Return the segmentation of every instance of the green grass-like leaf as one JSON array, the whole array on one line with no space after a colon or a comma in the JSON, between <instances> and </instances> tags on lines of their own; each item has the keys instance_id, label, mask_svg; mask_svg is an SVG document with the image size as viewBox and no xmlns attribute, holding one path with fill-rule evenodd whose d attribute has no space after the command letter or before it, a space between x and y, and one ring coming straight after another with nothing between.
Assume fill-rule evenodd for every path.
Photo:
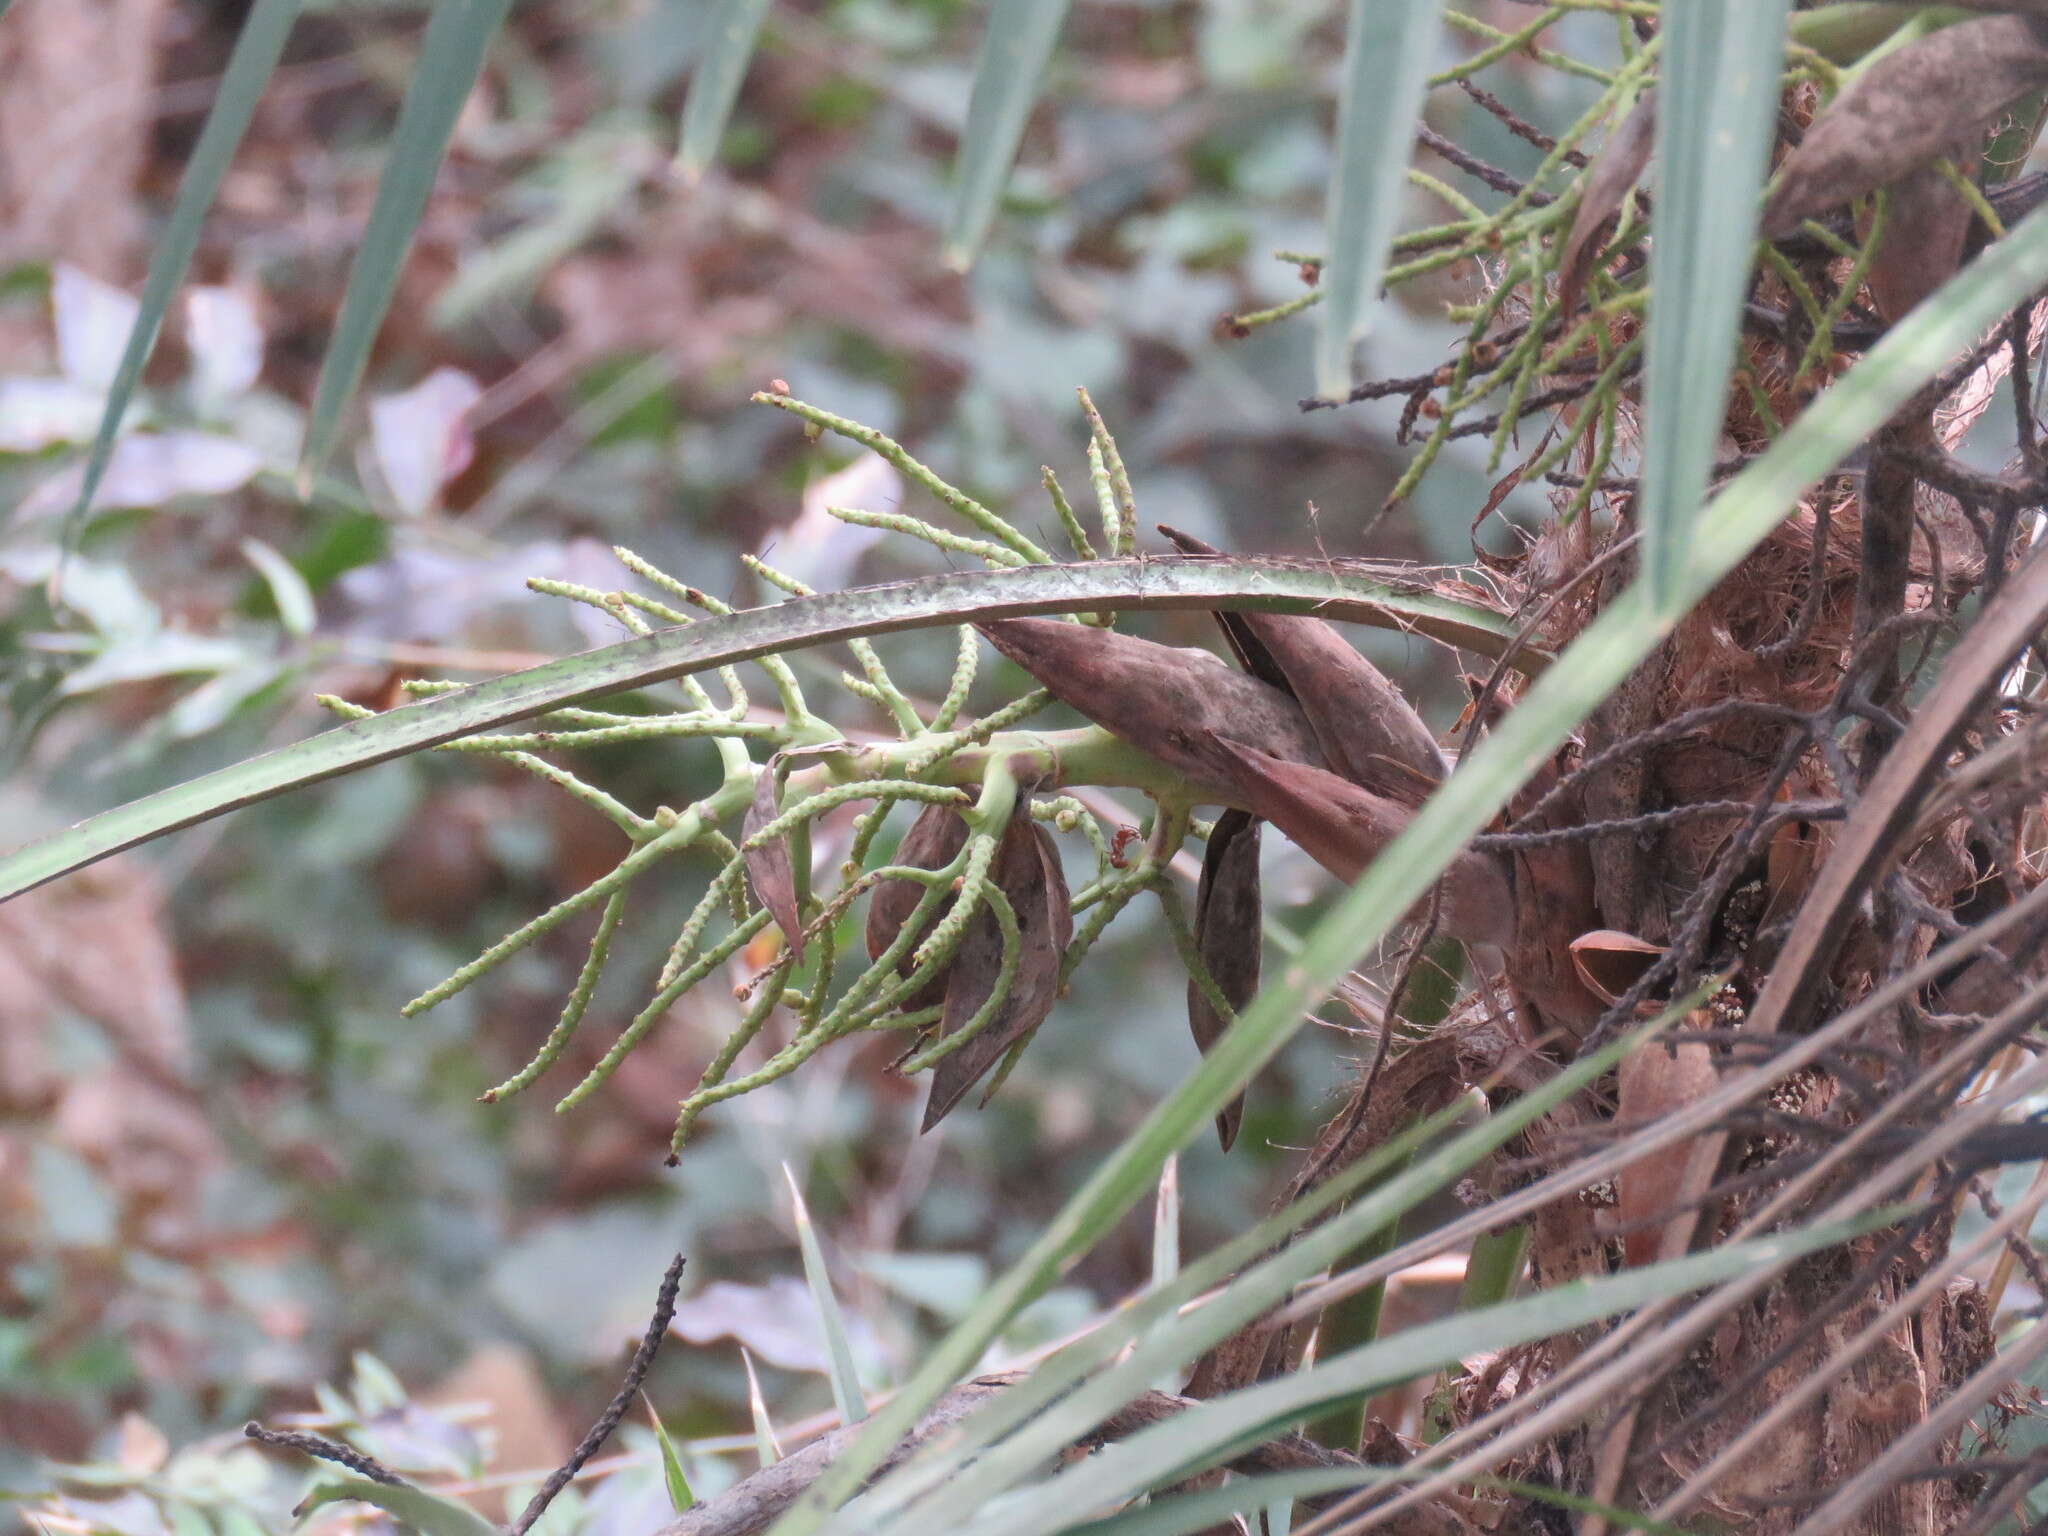
<instances>
[{"instance_id":1,"label":"green grass-like leaf","mask_svg":"<svg viewBox=\"0 0 2048 1536\"><path fill-rule=\"evenodd\" d=\"M1404 186L1414 126L1423 99L1432 45L1437 37L1442 0L1351 0L1328 216L1328 260L1322 277L1325 291L1316 342L1315 387L1321 397L1335 401L1348 393L1352 353L1377 302Z\"/></svg>"},{"instance_id":2,"label":"green grass-like leaf","mask_svg":"<svg viewBox=\"0 0 2048 1536\"><path fill-rule=\"evenodd\" d=\"M1151 1284L1156 1287L1168 1284L1179 1274L1181 1265L1180 1238L1182 1203L1179 1179L1179 1159L1174 1157L1168 1159L1159 1177L1154 1205L1152 1244Z\"/></svg>"},{"instance_id":3,"label":"green grass-like leaf","mask_svg":"<svg viewBox=\"0 0 2048 1536\"><path fill-rule=\"evenodd\" d=\"M648 1412L660 1456L664 1487L673 1512L679 1514L694 1506L695 1497L686 1477L678 1452L659 1415L648 1401Z\"/></svg>"},{"instance_id":4,"label":"green grass-like leaf","mask_svg":"<svg viewBox=\"0 0 2048 1536\"><path fill-rule=\"evenodd\" d=\"M480 73L489 43L507 14L511 0L437 0L424 35L419 62L400 111L387 161L322 363L298 470L303 486L322 468L335 442L343 409L359 384L460 113Z\"/></svg>"},{"instance_id":5,"label":"green grass-like leaf","mask_svg":"<svg viewBox=\"0 0 2048 1536\"><path fill-rule=\"evenodd\" d=\"M195 254L206 214L237 151L303 5L303 0L255 0L240 30L207 119L188 160L169 217L160 235L141 296L137 316L116 372L86 466L79 496L66 521L62 543L69 550L101 482L123 419L150 356L172 297L185 278Z\"/></svg>"},{"instance_id":6,"label":"green grass-like leaf","mask_svg":"<svg viewBox=\"0 0 2048 1536\"><path fill-rule=\"evenodd\" d=\"M1067 1529L1075 1536L1177 1536L1224 1526L1234 1515L1254 1513L1262 1508L1289 1508L1295 1500L1410 1480L1400 1467L1332 1468L1239 1477L1220 1488L1156 1499L1144 1507ZM1475 1485L1577 1512L1598 1513L1618 1528L1643 1532L1650 1536L1698 1536L1685 1528L1542 1485L1499 1479L1474 1479Z\"/></svg>"},{"instance_id":7,"label":"green grass-like leaf","mask_svg":"<svg viewBox=\"0 0 2048 1536\"><path fill-rule=\"evenodd\" d=\"M1404 1330L1392 1337L1343 1352L1312 1367L1215 1399L1140 1431L1002 1506L1001 1512L958 1528L966 1536L1036 1536L1065 1528L1072 1511L1104 1508L1202 1470L1323 1410L1385 1390L1479 1353L1511 1348L1795 1259L1897 1219L1900 1212L1889 1209L1858 1220L1824 1224L1788 1234L1745 1242L1613 1275L1559 1286L1525 1298Z\"/></svg>"},{"instance_id":8,"label":"green grass-like leaf","mask_svg":"<svg viewBox=\"0 0 2048 1536\"><path fill-rule=\"evenodd\" d=\"M715 161L721 140L737 100L745 72L771 0L722 0L710 29L706 51L696 67L683 109L677 164L684 177L694 180Z\"/></svg>"},{"instance_id":9,"label":"green grass-like leaf","mask_svg":"<svg viewBox=\"0 0 2048 1536\"><path fill-rule=\"evenodd\" d=\"M1067 12L1069 0L994 0L977 60L975 80L962 136L943 238L945 261L959 271L971 265L993 222L1002 192L1012 170L1035 96Z\"/></svg>"},{"instance_id":10,"label":"green grass-like leaf","mask_svg":"<svg viewBox=\"0 0 2048 1536\"><path fill-rule=\"evenodd\" d=\"M789 601L653 633L360 720L126 804L0 858L0 900L147 840L276 795L564 705L783 651L895 630L956 625L973 619L1115 609L1261 608L1268 611L1305 612L1422 634L1492 656L1510 644L1513 628L1498 615L1391 579L1393 568L1291 560L1168 557L1148 560L956 573ZM1548 658L1522 650L1516 665L1533 672Z\"/></svg>"},{"instance_id":11,"label":"green grass-like leaf","mask_svg":"<svg viewBox=\"0 0 2048 1536\"><path fill-rule=\"evenodd\" d=\"M794 1206L794 1218L805 1276L827 1345L831 1365L830 1380L837 1409L843 1424L857 1423L866 1417L865 1395L857 1373L843 1317L809 1211L793 1172L785 1164L783 1169Z\"/></svg>"},{"instance_id":12,"label":"green grass-like leaf","mask_svg":"<svg viewBox=\"0 0 2048 1536\"><path fill-rule=\"evenodd\" d=\"M1457 1103L1410 1126L1297 1202L1208 1254L1038 1367L1030 1377L952 1432L944 1446L891 1477L862 1502L866 1519L900 1512L937 1489L937 1499L915 1506L915 1517L940 1529L966 1521L992 1493L1026 1478L1079 1434L1100 1423L1162 1374L1184 1366L1247 1323L1290 1298L1303 1281L1324 1272L1369 1235L1465 1175L1485 1157L1549 1110L1591 1084L1697 1003L1695 996L1627 1036L1572 1064L1550 1081L1425 1152L1424 1147L1449 1132L1468 1107ZM1349 1198L1348 1207L1283 1248L1267 1253ZM1182 1313L1180 1307L1228 1278L1230 1283L1204 1304Z\"/></svg>"},{"instance_id":13,"label":"green grass-like leaf","mask_svg":"<svg viewBox=\"0 0 2048 1536\"><path fill-rule=\"evenodd\" d=\"M1761 190L1776 117L1788 0L1726 0L1725 5L1670 5L1663 13L1655 204L1651 216L1650 301L1644 386L1646 421L1637 516L1644 542L1643 571L1654 599L1665 603L1676 593L1703 505L1721 428L1750 272Z\"/></svg>"},{"instance_id":14,"label":"green grass-like leaf","mask_svg":"<svg viewBox=\"0 0 2048 1536\"><path fill-rule=\"evenodd\" d=\"M780 1461L783 1456L781 1444L765 1402L751 1354L742 1346L742 1357L748 1385L749 1406L759 1465L764 1468Z\"/></svg>"}]
</instances>

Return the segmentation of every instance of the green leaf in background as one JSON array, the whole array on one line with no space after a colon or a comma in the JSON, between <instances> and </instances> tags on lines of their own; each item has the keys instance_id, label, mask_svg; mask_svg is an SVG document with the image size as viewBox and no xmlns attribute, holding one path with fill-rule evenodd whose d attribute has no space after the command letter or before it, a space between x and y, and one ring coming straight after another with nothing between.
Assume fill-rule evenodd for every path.
<instances>
[{"instance_id":1,"label":"green leaf in background","mask_svg":"<svg viewBox=\"0 0 2048 1536\"><path fill-rule=\"evenodd\" d=\"M781 1445L762 1393L751 1353L743 1345L741 1351L747 1380L750 1411L759 1465L764 1468L780 1461L784 1457Z\"/></svg>"},{"instance_id":2,"label":"green leaf in background","mask_svg":"<svg viewBox=\"0 0 2048 1536\"><path fill-rule=\"evenodd\" d=\"M1349 391L1352 352L1377 301L1402 196L1415 123L1421 107L1432 46L1438 34L1441 0L1351 0L1327 222L1328 259L1322 278L1325 294L1316 341L1315 388L1322 399L1342 399Z\"/></svg>"},{"instance_id":3,"label":"green leaf in background","mask_svg":"<svg viewBox=\"0 0 2048 1536\"><path fill-rule=\"evenodd\" d=\"M715 161L723 134L737 100L746 68L771 0L721 0L704 53L696 66L683 109L676 166L686 180L695 180Z\"/></svg>"},{"instance_id":4,"label":"green leaf in background","mask_svg":"<svg viewBox=\"0 0 2048 1536\"><path fill-rule=\"evenodd\" d=\"M331 453L343 410L360 381L457 120L480 73L487 48L506 15L512 0L437 0L424 34L419 62L400 112L389 154L322 365L299 465L302 493Z\"/></svg>"},{"instance_id":5,"label":"green leaf in background","mask_svg":"<svg viewBox=\"0 0 2048 1536\"><path fill-rule=\"evenodd\" d=\"M240 541L241 552L264 581L283 628L293 638L302 639L311 633L316 621L316 603L312 592L302 573L271 545L252 536Z\"/></svg>"},{"instance_id":6,"label":"green leaf in background","mask_svg":"<svg viewBox=\"0 0 2048 1536\"><path fill-rule=\"evenodd\" d=\"M1155 1287L1170 1284L1180 1271L1181 1198L1179 1180L1179 1162L1177 1156L1168 1159L1160 1174L1154 1206L1151 1283Z\"/></svg>"},{"instance_id":7,"label":"green leaf in background","mask_svg":"<svg viewBox=\"0 0 2048 1536\"><path fill-rule=\"evenodd\" d=\"M408 1401L406 1389L396 1373L378 1357L365 1350L356 1350L352 1357L353 1373L351 1387L358 1421L366 1422L389 1410L401 1409Z\"/></svg>"},{"instance_id":8,"label":"green leaf in background","mask_svg":"<svg viewBox=\"0 0 2048 1536\"><path fill-rule=\"evenodd\" d=\"M830 1378L835 1404L843 1424L857 1423L867 1416L865 1396L858 1377L842 1314L808 1208L793 1172L785 1163L782 1168L792 1197L796 1230L806 1279L827 1345L831 1364Z\"/></svg>"},{"instance_id":9,"label":"green leaf in background","mask_svg":"<svg viewBox=\"0 0 2048 1536\"><path fill-rule=\"evenodd\" d=\"M70 550L104 475L124 415L150 356L172 297L189 269L200 238L204 218L235 155L302 8L303 0L256 0L241 27L206 122L186 164L170 215L159 236L140 300L138 313L109 391L78 498L64 523L63 546Z\"/></svg>"},{"instance_id":10,"label":"green leaf in background","mask_svg":"<svg viewBox=\"0 0 2048 1536\"><path fill-rule=\"evenodd\" d=\"M1663 10L1656 186L1651 218L1651 292L1644 388L1646 416L1637 517L1644 543L1642 567L1655 605L1666 609L1677 593L1717 449L1747 291L1762 188L1776 115L1788 0L1727 0L1722 5L1674 4Z\"/></svg>"},{"instance_id":11,"label":"green leaf in background","mask_svg":"<svg viewBox=\"0 0 2048 1536\"><path fill-rule=\"evenodd\" d=\"M463 1504L410 1485L390 1485L363 1478L338 1478L322 1480L304 1497L296 1511L301 1521L326 1504L344 1501L368 1503L419 1531L422 1536L503 1536L499 1529Z\"/></svg>"},{"instance_id":12,"label":"green leaf in background","mask_svg":"<svg viewBox=\"0 0 2048 1536\"><path fill-rule=\"evenodd\" d=\"M1395 569L1282 559L1229 557L1190 560L1171 558L955 573L782 602L615 644L348 724L120 806L0 858L0 900L149 839L278 794L552 708L763 655L863 635L1002 617L1127 608L1199 609L1250 606L1407 630L1497 657L1512 643L1513 629L1500 615L1388 577ZM1533 673L1548 657L1523 648L1516 666Z\"/></svg>"},{"instance_id":13,"label":"green leaf in background","mask_svg":"<svg viewBox=\"0 0 2048 1536\"><path fill-rule=\"evenodd\" d=\"M1804 492L1892 414L1911 394L2008 311L2048 282L2048 210L2039 210L1913 312L1797 419L1770 449L1725 486L1712 505L1672 606L1652 608L1638 582L1577 638L1383 854L1318 922L1287 969L1255 998L1186 1079L1102 1164L967 1318L929 1352L918 1373L872 1416L867 1429L773 1528L774 1536L806 1536L857 1490L924 1411L970 1369L1012 1316L1084 1254L1151 1188L1166 1157L1183 1148L1289 1040L1309 1010L1366 951L1395 927L1456 854L1669 632L1679 617L1780 523Z\"/></svg>"},{"instance_id":14,"label":"green leaf in background","mask_svg":"<svg viewBox=\"0 0 2048 1536\"><path fill-rule=\"evenodd\" d=\"M695 1499L686 1477L676 1448L659 1415L643 1393L643 1401L646 1405L660 1455L664 1486L673 1512L680 1514L694 1506Z\"/></svg>"},{"instance_id":15,"label":"green leaf in background","mask_svg":"<svg viewBox=\"0 0 2048 1536\"><path fill-rule=\"evenodd\" d=\"M943 238L945 261L956 270L967 270L986 237L1012 169L1036 94L1068 9L1068 0L994 0L976 66L975 80L962 136Z\"/></svg>"}]
</instances>

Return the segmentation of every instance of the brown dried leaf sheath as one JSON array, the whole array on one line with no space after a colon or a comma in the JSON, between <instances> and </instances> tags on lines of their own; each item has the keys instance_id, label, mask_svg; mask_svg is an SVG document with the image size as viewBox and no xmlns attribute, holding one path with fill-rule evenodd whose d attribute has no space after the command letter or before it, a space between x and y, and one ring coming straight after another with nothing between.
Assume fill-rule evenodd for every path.
<instances>
[{"instance_id":1,"label":"brown dried leaf sheath","mask_svg":"<svg viewBox=\"0 0 2048 1536\"><path fill-rule=\"evenodd\" d=\"M757 775L753 800L743 822L742 841L745 870L759 900L786 935L792 951L800 956L803 948L802 929L794 868L787 838L777 838L752 849L744 846L778 815L778 765L772 762Z\"/></svg>"},{"instance_id":2,"label":"brown dried leaf sheath","mask_svg":"<svg viewBox=\"0 0 2048 1536\"><path fill-rule=\"evenodd\" d=\"M1938 157L1963 149L2014 100L2048 83L2048 18L2001 15L1945 27L1878 60L1816 119L1799 146L1785 159L1778 186L1764 210L1763 235L1770 240L1787 235L1805 218L1828 211L1905 176Z\"/></svg>"},{"instance_id":3,"label":"brown dried leaf sheath","mask_svg":"<svg viewBox=\"0 0 2048 1536\"><path fill-rule=\"evenodd\" d=\"M1260 820L1234 807L1218 818L1208 840L1198 892L1194 925L1197 951L1222 996L1234 1010L1244 1009L1258 989L1262 955L1262 904L1259 867ZM1190 1024L1197 1046L1206 1052L1227 1027L1201 988L1191 980L1186 994ZM1242 1093L1219 1114L1216 1125L1223 1150L1230 1150L1241 1124L1245 1100Z\"/></svg>"},{"instance_id":4,"label":"brown dried leaf sheath","mask_svg":"<svg viewBox=\"0 0 2048 1536\"><path fill-rule=\"evenodd\" d=\"M1213 615L1241 668L1255 678L1292 695L1293 690L1278 663L1257 638L1247 623L1248 614L1219 609ZM1187 555L1218 556L1220 551L1195 536L1162 524L1158 531Z\"/></svg>"},{"instance_id":5,"label":"brown dried leaf sheath","mask_svg":"<svg viewBox=\"0 0 2048 1536\"><path fill-rule=\"evenodd\" d=\"M892 862L899 865L923 869L939 869L950 863L964 847L969 832L965 822L956 812L942 805L928 805L902 838ZM894 879L878 882L869 899L866 944L870 959L876 959L895 941L921 901L927 888L912 880ZM946 976L942 971L901 1004L905 1012L914 1012L937 1005L945 996ZM907 975L910 958L906 954L901 965Z\"/></svg>"},{"instance_id":6,"label":"brown dried leaf sheath","mask_svg":"<svg viewBox=\"0 0 2048 1536\"><path fill-rule=\"evenodd\" d=\"M1896 322L1956 272L1962 264L1973 212L1960 191L1935 166L1924 166L1892 184L1879 246L1868 269L1867 282L1879 313L1888 321Z\"/></svg>"},{"instance_id":7,"label":"brown dried leaf sheath","mask_svg":"<svg viewBox=\"0 0 2048 1536\"><path fill-rule=\"evenodd\" d=\"M1653 1041L1624 1058L1618 1070L1619 1121L1630 1128L1649 1125L1694 1103L1717 1087L1718 1078L1710 1047L1702 1040L1675 1042ZM1643 1266L1657 1259L1665 1226L1656 1219L1670 1212L1696 1143L1688 1138L1642 1158L1620 1171L1615 1178L1618 1212L1623 1228L1623 1244L1629 1266ZM1702 1013L1696 1027L1711 1027L1712 1015Z\"/></svg>"},{"instance_id":8,"label":"brown dried leaf sheath","mask_svg":"<svg viewBox=\"0 0 2048 1536\"><path fill-rule=\"evenodd\" d=\"M1327 621L1308 616L1248 612L1216 615L1245 669L1266 682L1276 682L1299 703L1328 765L1355 783L1418 804L1446 773L1448 765L1433 734L1398 689ZM1188 554L1217 554L1216 550L1187 534L1161 529Z\"/></svg>"},{"instance_id":9,"label":"brown dried leaf sheath","mask_svg":"<svg viewBox=\"0 0 2048 1536\"><path fill-rule=\"evenodd\" d=\"M977 626L996 648L1070 707L1184 775L1218 803L1227 803L1234 776L1229 756L1216 750L1215 740L1222 733L1259 742L1266 750L1287 760L1321 765L1325 760L1300 706L1279 689L1235 671L1214 656L1167 647L1120 633L1050 620L1027 618L984 622Z\"/></svg>"},{"instance_id":10,"label":"brown dried leaf sheath","mask_svg":"<svg viewBox=\"0 0 2048 1536\"><path fill-rule=\"evenodd\" d=\"M1328 870L1345 881L1354 881L1407 824L1409 808L1363 789L1323 769L1284 760L1237 741L1218 740L1217 753L1230 760L1248 809L1272 822ZM1515 941L1516 925L1511 883L1504 867L1489 854L1468 850L1453 861L1443 876L1439 920L1442 933L1463 941L1508 947Z\"/></svg>"},{"instance_id":11,"label":"brown dried leaf sheath","mask_svg":"<svg viewBox=\"0 0 2048 1536\"><path fill-rule=\"evenodd\" d=\"M1047 1016L1057 995L1060 965L1073 931L1070 899L1055 844L1049 834L1030 820L1026 785L996 853L993 876L1015 911L1021 947L1019 965L1010 990L994 1018L967 1044L936 1062L922 1130L929 1132L1014 1045L1029 1036ZM985 908L973 920L949 970L941 1036L950 1036L969 1022L989 998L997 980L1003 954L1002 930Z\"/></svg>"}]
</instances>

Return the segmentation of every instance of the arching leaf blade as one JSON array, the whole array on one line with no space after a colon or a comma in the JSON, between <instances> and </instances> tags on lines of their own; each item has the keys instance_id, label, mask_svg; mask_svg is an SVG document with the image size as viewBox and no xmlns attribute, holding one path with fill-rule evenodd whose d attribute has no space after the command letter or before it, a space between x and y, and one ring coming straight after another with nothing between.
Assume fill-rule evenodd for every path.
<instances>
[{"instance_id":1,"label":"arching leaf blade","mask_svg":"<svg viewBox=\"0 0 2048 1536\"><path fill-rule=\"evenodd\" d=\"M1324 616L1418 633L1494 656L1513 643L1513 627L1497 614L1436 595L1383 566L1276 558L1167 558L947 574L794 600L629 640L355 721L110 810L0 859L0 900L152 838L279 794L553 708L776 652L894 630L959 624L978 618L1088 611L1105 608L1211 609L1247 606ZM1547 658L1540 652L1518 652L1518 667L1534 673Z\"/></svg>"}]
</instances>

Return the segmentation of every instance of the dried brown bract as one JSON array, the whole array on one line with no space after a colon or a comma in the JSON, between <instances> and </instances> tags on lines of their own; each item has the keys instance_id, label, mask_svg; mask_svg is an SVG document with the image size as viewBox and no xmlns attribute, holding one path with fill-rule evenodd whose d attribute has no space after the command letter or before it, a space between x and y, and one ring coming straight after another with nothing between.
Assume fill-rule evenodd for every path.
<instances>
[{"instance_id":1,"label":"dried brown bract","mask_svg":"<svg viewBox=\"0 0 2048 1536\"><path fill-rule=\"evenodd\" d=\"M756 778L754 798L742 824L742 844L747 875L761 904L765 906L787 938L793 954L802 955L803 934L795 869L788 838L776 838L752 847L753 839L778 816L779 759L764 766Z\"/></svg>"},{"instance_id":2,"label":"dried brown bract","mask_svg":"<svg viewBox=\"0 0 2048 1536\"><path fill-rule=\"evenodd\" d=\"M1778 186L1767 204L1762 225L1765 238L1783 238L1805 218L1834 209L1905 176L1940 157L1966 148L2010 103L2048 83L2048 16L1998 15L1942 28L1876 61L1818 117L1782 166Z\"/></svg>"},{"instance_id":3,"label":"dried brown bract","mask_svg":"<svg viewBox=\"0 0 2048 1536\"><path fill-rule=\"evenodd\" d=\"M1229 757L1214 746L1222 733L1258 741L1269 751L1293 761L1321 765L1325 760L1302 707L1278 688L1235 671L1208 653L1177 649L1116 632L1050 620L1025 618L982 622L978 627L994 646L1065 703L1099 725L1150 754L1213 794L1233 784Z\"/></svg>"},{"instance_id":4,"label":"dried brown bract","mask_svg":"<svg viewBox=\"0 0 2048 1536\"><path fill-rule=\"evenodd\" d=\"M1216 615L1247 673L1282 687L1298 702L1328 766L1353 782L1412 804L1419 803L1447 773L1447 762L1435 738L1399 690L1331 624L1313 616L1243 612ZM1186 553L1214 555L1216 549L1178 530L1161 528Z\"/></svg>"},{"instance_id":5,"label":"dried brown bract","mask_svg":"<svg viewBox=\"0 0 2048 1536\"><path fill-rule=\"evenodd\" d=\"M1218 748L1231 756L1242 794L1253 812L1271 821L1329 871L1345 881L1354 881L1407 824L1408 808L1317 767L1287 761L1237 741L1221 741ZM1490 854L1469 850L1455 859L1443 877L1439 921L1443 933L1466 942L1506 946L1514 942L1516 926L1512 886L1504 867Z\"/></svg>"},{"instance_id":6,"label":"dried brown bract","mask_svg":"<svg viewBox=\"0 0 2048 1536\"><path fill-rule=\"evenodd\" d=\"M1218 991L1233 1010L1243 1010L1258 990L1262 956L1262 898L1259 867L1261 821L1247 812L1232 808L1218 818L1208 840L1197 896L1194 928L1197 951ZM1191 979L1186 993L1190 1027L1198 1047L1205 1053L1226 1029L1226 1021L1217 1013L1204 989ZM1217 1128L1222 1148L1229 1151L1241 1125L1245 1101L1242 1093L1217 1116Z\"/></svg>"},{"instance_id":7,"label":"dried brown bract","mask_svg":"<svg viewBox=\"0 0 2048 1536\"><path fill-rule=\"evenodd\" d=\"M1014 913L1020 949L1015 975L995 1014L967 1044L941 1058L932 1068L933 1082L921 1130L927 1131L940 1122L1010 1050L1028 1038L1046 1018L1057 996L1061 962L1073 933L1071 901L1056 847L1050 835L1030 819L1027 786L1021 786L1016 811L1004 830L991 875ZM974 918L946 974L945 1013L939 1030L942 1039L956 1034L975 1018L995 992L1003 962L1004 936L996 916L985 906Z\"/></svg>"},{"instance_id":8,"label":"dried brown bract","mask_svg":"<svg viewBox=\"0 0 2048 1536\"><path fill-rule=\"evenodd\" d=\"M965 845L969 828L957 812L942 805L928 805L899 842L893 862L900 866L937 871L951 863ZM926 892L926 886L909 879L879 880L870 896L865 936L869 958L878 959L895 941L911 921ZM906 1013L938 1005L945 995L946 977L942 972L901 1003ZM911 967L907 952L900 967L906 974ZM921 930L928 929L934 917L919 925Z\"/></svg>"},{"instance_id":9,"label":"dried brown bract","mask_svg":"<svg viewBox=\"0 0 2048 1536\"><path fill-rule=\"evenodd\" d=\"M1576 311L1583 288L1605 241L1616 229L1623 204L1648 164L1654 140L1656 113L1654 93L1646 93L1606 140L1587 173L1574 219L1559 261L1557 312L1568 317Z\"/></svg>"}]
</instances>

